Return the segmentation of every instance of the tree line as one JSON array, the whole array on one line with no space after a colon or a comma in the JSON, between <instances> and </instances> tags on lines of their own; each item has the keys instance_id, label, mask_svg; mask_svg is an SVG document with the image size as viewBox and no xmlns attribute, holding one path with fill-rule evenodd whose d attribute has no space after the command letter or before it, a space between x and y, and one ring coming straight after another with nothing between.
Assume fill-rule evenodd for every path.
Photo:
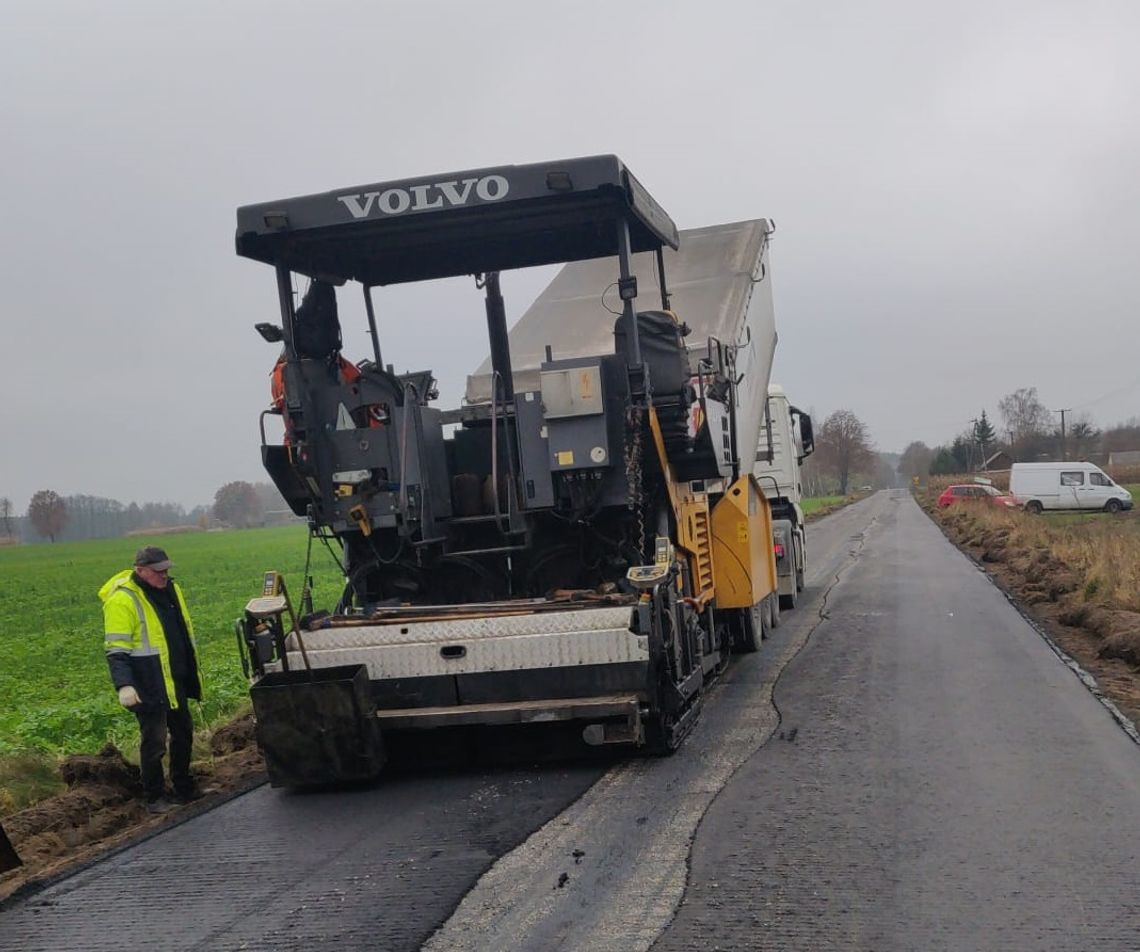
<instances>
[{"instance_id":1,"label":"tree line","mask_svg":"<svg viewBox=\"0 0 1140 952\"><path fill-rule=\"evenodd\" d=\"M0 497L0 539L7 541L67 541L119 537L136 532L184 527L203 529L219 527L230 528L248 528L293 519L277 489L272 484L235 481L219 487L211 504L188 509L177 503L167 502L123 503L116 499L84 494L62 495L51 489L38 490L31 498L24 516L16 515L9 497Z\"/></svg>"},{"instance_id":2,"label":"tree line","mask_svg":"<svg viewBox=\"0 0 1140 952\"><path fill-rule=\"evenodd\" d=\"M931 447L920 441L910 442L900 458L899 473L906 478L979 471L986 469L1007 469L1010 462L1044 460L1087 460L1106 464L1110 453L1140 450L1140 417L1101 430L1087 413L1048 409L1040 399L1035 387L1017 389L998 401L998 421L992 421L985 409L948 443Z\"/></svg>"}]
</instances>

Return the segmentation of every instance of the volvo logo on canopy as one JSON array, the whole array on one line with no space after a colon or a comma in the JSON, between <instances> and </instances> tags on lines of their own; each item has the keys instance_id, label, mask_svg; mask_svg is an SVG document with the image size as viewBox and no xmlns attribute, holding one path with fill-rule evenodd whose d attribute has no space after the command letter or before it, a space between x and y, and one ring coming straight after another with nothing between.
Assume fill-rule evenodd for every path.
<instances>
[{"instance_id":1,"label":"volvo logo on canopy","mask_svg":"<svg viewBox=\"0 0 1140 952\"><path fill-rule=\"evenodd\" d=\"M466 205L474 194L478 202L492 202L505 198L509 191L509 181L501 175L494 174L481 177L402 187L394 187L383 190L338 195L336 199L345 206L355 220L377 215L398 215L411 211L421 211L444 207Z\"/></svg>"}]
</instances>

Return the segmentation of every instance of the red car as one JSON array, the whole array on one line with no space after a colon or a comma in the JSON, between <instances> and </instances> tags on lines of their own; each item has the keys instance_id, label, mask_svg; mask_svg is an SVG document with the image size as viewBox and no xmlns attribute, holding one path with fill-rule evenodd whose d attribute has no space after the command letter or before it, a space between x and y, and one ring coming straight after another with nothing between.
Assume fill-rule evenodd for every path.
<instances>
[{"instance_id":1,"label":"red car","mask_svg":"<svg viewBox=\"0 0 1140 952\"><path fill-rule=\"evenodd\" d=\"M967 501L985 502L1000 507L1014 509L1020 509L1021 505L1017 498L1011 495L1002 493L991 485L979 484L956 484L948 487L940 496L937 502L938 508L946 508L952 504Z\"/></svg>"}]
</instances>

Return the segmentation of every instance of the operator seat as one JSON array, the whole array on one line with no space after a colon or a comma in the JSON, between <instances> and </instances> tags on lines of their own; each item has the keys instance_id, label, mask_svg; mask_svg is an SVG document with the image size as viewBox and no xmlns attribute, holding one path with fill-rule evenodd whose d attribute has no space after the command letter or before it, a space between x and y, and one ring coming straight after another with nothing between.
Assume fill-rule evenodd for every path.
<instances>
[{"instance_id":1,"label":"operator seat","mask_svg":"<svg viewBox=\"0 0 1140 952\"><path fill-rule=\"evenodd\" d=\"M692 444L688 423L689 409L695 398L691 380L692 374L688 352L683 339L689 331L670 311L640 311L636 314L641 359L648 366L652 404L655 409L669 455L691 452ZM632 348L625 319L621 316L614 325L615 352L630 362Z\"/></svg>"}]
</instances>

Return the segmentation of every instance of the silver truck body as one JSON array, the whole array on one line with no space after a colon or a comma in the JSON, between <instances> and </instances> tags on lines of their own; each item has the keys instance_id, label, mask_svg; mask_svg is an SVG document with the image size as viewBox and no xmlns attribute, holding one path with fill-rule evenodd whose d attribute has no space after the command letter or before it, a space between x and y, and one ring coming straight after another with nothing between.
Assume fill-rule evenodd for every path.
<instances>
[{"instance_id":1,"label":"silver truck body","mask_svg":"<svg viewBox=\"0 0 1140 952\"><path fill-rule=\"evenodd\" d=\"M769 221L761 219L680 231L680 249L663 251L672 309L693 331L685 340L694 365L707 353L710 339L737 346L737 372L741 376L737 438L741 447L756 446L763 424L765 399L777 340L768 258ZM509 337L515 392L539 391L541 366L549 346L554 359L585 357L614 351L614 326L621 304L614 286L615 260L604 258L566 264L510 331ZM654 254L644 253L632 257L640 297L650 301L659 281ZM491 360L489 356L467 380L466 403L478 404L490 401Z\"/></svg>"}]
</instances>

